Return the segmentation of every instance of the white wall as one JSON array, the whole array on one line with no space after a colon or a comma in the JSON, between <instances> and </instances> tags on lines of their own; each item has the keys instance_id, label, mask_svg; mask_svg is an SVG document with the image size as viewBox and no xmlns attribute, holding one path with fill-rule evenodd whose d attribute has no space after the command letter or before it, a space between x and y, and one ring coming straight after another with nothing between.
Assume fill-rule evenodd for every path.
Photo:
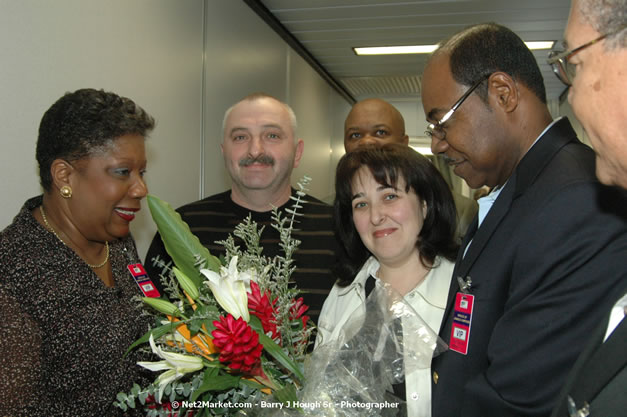
<instances>
[{"instance_id":1,"label":"white wall","mask_svg":"<svg viewBox=\"0 0 627 417\"><path fill-rule=\"evenodd\" d=\"M314 71L300 56L292 51L288 54L290 72L288 100L294 111L298 116L298 136L304 140L304 151L307 158L303 159L298 168L294 170L293 179L297 181L305 175L312 177L312 181L308 187L309 193L321 199L325 198L331 192L329 188L330 178L334 177L335 167L332 163L331 157L332 149L332 139L334 135L329 104L333 95L337 95Z\"/></svg>"},{"instance_id":2,"label":"white wall","mask_svg":"<svg viewBox=\"0 0 627 417\"><path fill-rule=\"evenodd\" d=\"M35 147L39 122L46 109L66 92L86 87L102 88L131 98L156 118L157 126L147 143L148 171L146 178L151 192L166 193L173 204L179 204L197 197L199 180L198 155L201 119L200 111L202 68L202 0L175 2L167 0L114 0L103 2L76 0L51 1L41 0L0 0L0 48L3 56L0 68L0 137L2 141L0 160L1 191L0 214L0 228L5 228L27 198L41 193L38 183L38 169L35 159ZM144 209L133 223L132 230L143 251L152 235L148 211Z\"/></svg>"},{"instance_id":3,"label":"white wall","mask_svg":"<svg viewBox=\"0 0 627 417\"><path fill-rule=\"evenodd\" d=\"M344 122L351 109L352 105L341 98L337 96L331 96L329 106L334 116L332 120L331 119L333 133L331 139L331 161L330 184L329 189L334 191L328 196L324 199L325 202L332 203L332 199L334 196L335 171L340 158L345 154L344 143Z\"/></svg>"},{"instance_id":4,"label":"white wall","mask_svg":"<svg viewBox=\"0 0 627 417\"><path fill-rule=\"evenodd\" d=\"M287 102L293 109L297 117L298 125L297 135L305 141L304 155L299 167L293 172L293 184L306 174L313 178L310 188L310 194L322 198L330 193L329 176L335 165L331 166L331 138L333 134L333 114L328 103L334 98L346 103L322 78L242 1L209 0L208 4L206 29L205 112L206 127L204 152L205 158L204 186L203 197L229 189L230 182L224 167L219 145L221 141L221 130L224 113L230 106L252 92L265 92ZM339 131L340 137L343 127Z\"/></svg>"},{"instance_id":5,"label":"white wall","mask_svg":"<svg viewBox=\"0 0 627 417\"><path fill-rule=\"evenodd\" d=\"M219 148L222 119L225 110L237 100L254 91L264 91L290 103L294 107L301 126L298 133L307 143L301 168L294 178L305 172L314 178L312 194L320 197L330 193L331 135L336 125L329 102L344 101L254 13L242 1L226 0L111 0L104 2L77 0L0 0L0 50L3 56L0 68L0 138L2 145L0 156L0 230L9 224L26 199L41 193L38 181L38 170L34 155L39 122L46 109L65 92L87 87L102 88L132 98L157 119L157 126L147 143L148 171L146 178L151 192L176 206L228 189L228 182ZM140 255L144 256L155 229L146 208L131 225Z\"/></svg>"},{"instance_id":6,"label":"white wall","mask_svg":"<svg viewBox=\"0 0 627 417\"><path fill-rule=\"evenodd\" d=\"M203 197L224 191L230 187L230 181L226 172L220 150L222 121L225 111L232 105L250 93L263 92L270 94L281 100L286 100L287 70L287 44L269 27L242 1L207 0L205 44L206 55L205 68L205 146L204 150L205 162Z\"/></svg>"}]
</instances>

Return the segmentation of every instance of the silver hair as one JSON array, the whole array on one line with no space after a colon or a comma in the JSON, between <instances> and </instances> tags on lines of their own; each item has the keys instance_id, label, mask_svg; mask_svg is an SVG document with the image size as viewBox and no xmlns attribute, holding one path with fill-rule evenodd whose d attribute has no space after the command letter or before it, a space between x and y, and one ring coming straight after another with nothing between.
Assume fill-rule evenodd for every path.
<instances>
[{"instance_id":1,"label":"silver hair","mask_svg":"<svg viewBox=\"0 0 627 417\"><path fill-rule=\"evenodd\" d=\"M227 120L233 109L239 104L244 101L254 101L265 98L275 100L283 106L287 112L289 117L295 144L297 141L297 121L296 116L293 110L287 103L283 102L275 97L265 93L259 92L250 94L227 109L224 115L222 125L222 142L224 140L226 125Z\"/></svg>"},{"instance_id":2,"label":"silver hair","mask_svg":"<svg viewBox=\"0 0 627 417\"><path fill-rule=\"evenodd\" d=\"M579 11L585 20L598 32L604 34L618 32L607 37L605 43L606 50L610 50L622 48L627 48L627 7L626 0L578 0Z\"/></svg>"}]
</instances>

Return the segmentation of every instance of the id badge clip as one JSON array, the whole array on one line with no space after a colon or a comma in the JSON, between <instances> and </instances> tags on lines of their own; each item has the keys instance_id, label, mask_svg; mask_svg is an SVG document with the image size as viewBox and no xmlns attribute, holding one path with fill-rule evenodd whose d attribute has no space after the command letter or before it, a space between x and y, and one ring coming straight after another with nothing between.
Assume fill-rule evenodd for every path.
<instances>
[{"instance_id":1,"label":"id badge clip","mask_svg":"<svg viewBox=\"0 0 627 417\"><path fill-rule=\"evenodd\" d=\"M140 263L126 265L129 271L145 297L154 298L161 297L159 292L148 275L141 263Z\"/></svg>"},{"instance_id":2,"label":"id badge clip","mask_svg":"<svg viewBox=\"0 0 627 417\"><path fill-rule=\"evenodd\" d=\"M449 345L449 349L464 355L468 354L468 349L475 296L468 293L471 287L471 278L464 280L460 277L457 278L460 285L460 291L456 295L454 306L453 319Z\"/></svg>"}]
</instances>

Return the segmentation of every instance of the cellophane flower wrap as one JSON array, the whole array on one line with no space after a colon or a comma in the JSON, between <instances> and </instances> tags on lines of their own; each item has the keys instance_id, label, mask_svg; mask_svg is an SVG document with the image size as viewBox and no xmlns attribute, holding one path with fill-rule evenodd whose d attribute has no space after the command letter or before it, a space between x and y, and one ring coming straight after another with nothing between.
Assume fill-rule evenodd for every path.
<instances>
[{"instance_id":1,"label":"cellophane flower wrap","mask_svg":"<svg viewBox=\"0 0 627 417\"><path fill-rule=\"evenodd\" d=\"M147 311L154 316L154 326L128 349L143 349L156 360L137 364L156 373L154 382L146 386L135 384L130 393L119 393L115 404L124 410L142 408L147 416L240 416L240 411L257 407L260 401L288 403L297 399L296 392L303 383L304 362L313 329L298 289L291 285L290 277L295 267L292 256L300 242L292 237L292 230L297 227L299 213L309 179L305 177L298 185L299 189L292 198L294 202L285 217L274 208L271 225L280 232L282 255L270 258L263 255L260 239L263 229L249 218L240 224L223 244L226 251L225 259L217 259L200 243L180 217L167 203L152 195L147 197L152 216L174 265L160 264L164 269L162 276L166 294L158 298L142 298ZM244 247L236 246L233 235L240 238Z\"/></svg>"},{"instance_id":2,"label":"cellophane flower wrap","mask_svg":"<svg viewBox=\"0 0 627 417\"><path fill-rule=\"evenodd\" d=\"M298 393L297 407L284 407L279 410L252 411L246 414L277 417L292 416L306 416L361 417L402 417L408 415L408 405L396 395L396 390L403 390L406 376L417 371L429 372L432 358L447 350L447 345L407 302L390 285L379 282L367 298L363 309L353 315L341 328L338 336L324 340L319 333L316 347L306 363L305 371L306 381ZM409 411L412 416L423 414Z\"/></svg>"}]
</instances>

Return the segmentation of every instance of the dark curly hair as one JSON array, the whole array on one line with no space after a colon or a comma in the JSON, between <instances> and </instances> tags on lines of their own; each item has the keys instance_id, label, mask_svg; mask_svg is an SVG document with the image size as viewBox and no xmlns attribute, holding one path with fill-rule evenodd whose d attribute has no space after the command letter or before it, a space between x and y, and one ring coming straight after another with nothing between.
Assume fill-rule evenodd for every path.
<instances>
[{"instance_id":1,"label":"dark curly hair","mask_svg":"<svg viewBox=\"0 0 627 417\"><path fill-rule=\"evenodd\" d=\"M361 267L371 254L362 242L353 222L352 202L353 198L352 181L358 170L363 166L367 166L374 178L381 185L395 187L400 177L406 181L405 193L412 189L422 202L426 203L427 213L416 244L420 254L421 262L428 267L434 263L436 256L442 256L452 261L456 258L458 246L455 236L457 215L451 191L441 174L427 158L407 146L396 144L386 144L382 146L363 147L346 154L340 159L336 171L335 187L336 193L334 204L334 225L335 231L343 247L342 261L336 265L334 273L338 278L338 285L345 286L350 284Z\"/></svg>"},{"instance_id":2,"label":"dark curly hair","mask_svg":"<svg viewBox=\"0 0 627 417\"><path fill-rule=\"evenodd\" d=\"M543 77L533 54L518 35L506 27L493 23L484 23L465 28L440 44L434 55L445 53L450 57L450 68L453 79L462 85L471 86L482 78L498 71L507 73L515 80L522 83L540 99L543 104L547 102ZM487 83L478 87L477 94L483 101L487 103Z\"/></svg>"},{"instance_id":3,"label":"dark curly hair","mask_svg":"<svg viewBox=\"0 0 627 417\"><path fill-rule=\"evenodd\" d=\"M69 162L76 161L94 154L106 147L117 138L128 134L145 136L154 128L155 122L153 118L131 100L103 90L81 89L71 93L67 93L55 102L44 114L40 124L36 152L36 156L39 166L41 184L44 190L50 191L53 184L50 169L54 159L63 159Z\"/></svg>"}]
</instances>

